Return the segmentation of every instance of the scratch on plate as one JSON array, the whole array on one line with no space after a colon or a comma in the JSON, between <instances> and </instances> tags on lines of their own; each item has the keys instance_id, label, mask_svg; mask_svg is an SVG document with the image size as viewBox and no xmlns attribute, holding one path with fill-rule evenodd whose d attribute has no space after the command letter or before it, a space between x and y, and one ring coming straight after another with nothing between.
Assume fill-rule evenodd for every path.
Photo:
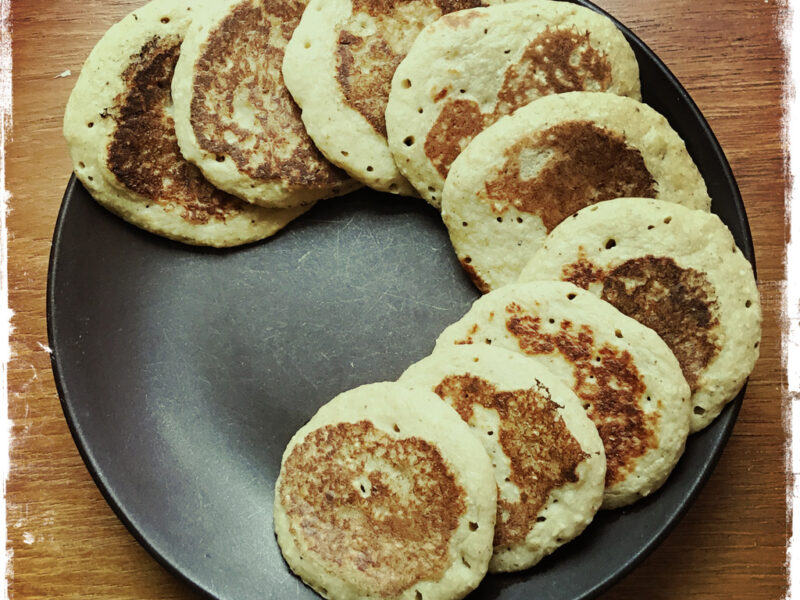
<instances>
[{"instance_id":1,"label":"scratch on plate","mask_svg":"<svg viewBox=\"0 0 800 600\"><path fill-rule=\"evenodd\" d=\"M54 75L54 79L63 78L65 78L71 76L71 70L67 69L55 76Z\"/></svg>"}]
</instances>

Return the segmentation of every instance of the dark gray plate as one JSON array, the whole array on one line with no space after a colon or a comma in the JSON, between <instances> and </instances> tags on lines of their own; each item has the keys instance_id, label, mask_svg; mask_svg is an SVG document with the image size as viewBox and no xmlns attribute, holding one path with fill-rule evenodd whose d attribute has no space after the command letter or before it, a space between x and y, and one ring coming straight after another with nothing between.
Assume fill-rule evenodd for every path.
<instances>
[{"instance_id":1,"label":"dark gray plate","mask_svg":"<svg viewBox=\"0 0 800 600\"><path fill-rule=\"evenodd\" d=\"M271 240L235 250L204 250L173 243L133 228L99 207L73 177L66 191L52 245L47 297L48 327L54 373L66 418L87 466L109 503L137 539L166 567L215 599L240 600L293 597L313 599L316 595L288 571L273 535L271 519L274 483L285 444L320 406L340 392L363 383L394 379L411 363L428 355L439 332L465 312L478 295L459 267L437 213L422 202L364 191L320 204ZM662 539L687 508L712 470L730 433L741 404L741 394L708 429L691 437L678 467L660 492L628 509L601 513L583 535L531 570L515 575L488 577L472 598L563 600L592 597L624 575ZM706 180L716 212L730 228L743 253L753 261L752 243L742 201L726 160L706 122L681 85L644 44L624 28L640 62L644 100L665 115L682 136Z\"/></svg>"}]
</instances>

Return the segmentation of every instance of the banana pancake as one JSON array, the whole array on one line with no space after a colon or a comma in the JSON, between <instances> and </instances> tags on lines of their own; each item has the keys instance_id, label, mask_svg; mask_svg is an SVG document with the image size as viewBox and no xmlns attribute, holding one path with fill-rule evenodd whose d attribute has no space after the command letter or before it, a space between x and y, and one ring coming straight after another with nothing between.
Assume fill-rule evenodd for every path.
<instances>
[{"instance_id":1,"label":"banana pancake","mask_svg":"<svg viewBox=\"0 0 800 600\"><path fill-rule=\"evenodd\" d=\"M716 215L657 200L624 198L600 203L582 210L556 227L522 272L520 281L552 279L568 281L588 290L612 304L622 312L656 331L673 351L692 390L691 432L701 430L716 417L726 403L735 397L758 359L761 330L761 314L759 296L752 268L737 247L729 231Z\"/></svg>"},{"instance_id":2,"label":"banana pancake","mask_svg":"<svg viewBox=\"0 0 800 600\"><path fill-rule=\"evenodd\" d=\"M306 3L302 0L206 0L197 4L191 25L184 40L172 84L176 132L182 154L200 169L206 178L220 189L255 204L276 208L299 206L353 190L359 186L321 155L307 134L300 118L300 112L283 83L281 68L285 47L302 15Z\"/></svg>"},{"instance_id":3,"label":"banana pancake","mask_svg":"<svg viewBox=\"0 0 800 600\"><path fill-rule=\"evenodd\" d=\"M489 0L426 0L311 0L287 47L283 65L283 74L287 87L302 110L302 118L309 134L324 155L356 179L377 190L408 195L417 194L397 169L388 146L384 115L393 73L424 26L446 13L488 4Z\"/></svg>"},{"instance_id":4,"label":"banana pancake","mask_svg":"<svg viewBox=\"0 0 800 600\"><path fill-rule=\"evenodd\" d=\"M194 4L185 0L154 0L110 28L87 58L66 107L63 129L76 175L97 202L131 223L159 235L191 244L215 246L231 246L269 237L309 207L278 210L252 206L214 188L180 153L175 134L170 93L170 83L184 35L189 25Z\"/></svg>"},{"instance_id":5,"label":"banana pancake","mask_svg":"<svg viewBox=\"0 0 800 600\"><path fill-rule=\"evenodd\" d=\"M574 393L542 364L521 354L500 348L474 344L441 347L428 357L413 365L400 377L399 382L434 392L457 411L483 444L492 460L498 492L498 506L490 571L515 571L529 568L560 546L576 537L589 524L602 503L605 475L605 457L601 439Z\"/></svg>"},{"instance_id":6,"label":"banana pancake","mask_svg":"<svg viewBox=\"0 0 800 600\"><path fill-rule=\"evenodd\" d=\"M477 586L486 572L491 555L497 496L489 457L457 413L431 392L394 383L375 383L344 392L327 404L294 436L286 447L276 488L274 515L276 538L291 569L322 596L335 600L363 598L460 599Z\"/></svg>"},{"instance_id":7,"label":"banana pancake","mask_svg":"<svg viewBox=\"0 0 800 600\"><path fill-rule=\"evenodd\" d=\"M609 18L576 4L546 0L528 0L523 2L472 9L443 16L422 31L395 72L386 110L386 123L389 145L399 169L425 199L436 207L440 207L442 189L451 164L473 137L500 118L544 95L574 91L608 92L640 99L638 64L629 43Z\"/></svg>"},{"instance_id":8,"label":"banana pancake","mask_svg":"<svg viewBox=\"0 0 800 600\"><path fill-rule=\"evenodd\" d=\"M487 291L516 280L521 270L552 229L565 218L587 205L619 197L645 197L665 199L696 209L709 210L710 202L704 181L688 153L684 143L664 117L648 106L631 98L598 92L569 92L542 97L501 119L477 135L453 163L444 187L442 215L459 259L479 289Z\"/></svg>"},{"instance_id":9,"label":"banana pancake","mask_svg":"<svg viewBox=\"0 0 800 600\"><path fill-rule=\"evenodd\" d=\"M437 340L436 348L458 344L489 344L535 357L572 389L597 427L604 446L607 464L603 508L613 508L630 504L661 487L682 454L689 429L690 411L690 391L675 356L655 332L621 313L610 304L567 282L536 281L505 286L478 299L464 317L446 329Z\"/></svg>"}]
</instances>

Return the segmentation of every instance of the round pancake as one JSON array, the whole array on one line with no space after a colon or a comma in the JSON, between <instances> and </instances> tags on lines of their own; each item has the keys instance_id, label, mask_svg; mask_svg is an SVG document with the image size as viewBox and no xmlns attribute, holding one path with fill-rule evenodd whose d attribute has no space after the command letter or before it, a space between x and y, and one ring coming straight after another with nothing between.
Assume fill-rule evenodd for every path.
<instances>
[{"instance_id":1,"label":"round pancake","mask_svg":"<svg viewBox=\"0 0 800 600\"><path fill-rule=\"evenodd\" d=\"M284 80L293 97L302 110L302 119L311 138L326 157L356 179L377 190L415 196L415 190L398 171L388 147L384 115L393 73L421 29L445 13L481 5L481 0L400 0L394 3L375 0L311 0L287 47L283 65Z\"/></svg>"},{"instance_id":2,"label":"round pancake","mask_svg":"<svg viewBox=\"0 0 800 600\"><path fill-rule=\"evenodd\" d=\"M496 508L496 491L490 458L457 413L431 392L394 383L376 383L342 393L327 404L293 437L285 450L276 489L274 516L276 536L287 563L304 581L324 597L334 599L378 598L429 599L460 599L477 586L486 572L491 554Z\"/></svg>"},{"instance_id":3,"label":"round pancake","mask_svg":"<svg viewBox=\"0 0 800 600\"><path fill-rule=\"evenodd\" d=\"M521 270L552 229L565 218L585 206L604 200L628 196L664 198L696 209L709 210L710 202L703 179L688 154L683 142L664 117L646 105L629 98L606 93L570 92L542 97L519 109L512 115L501 119L480 133L454 161L444 187L442 214L458 257L480 290L487 291L516 280Z\"/></svg>"},{"instance_id":4,"label":"round pancake","mask_svg":"<svg viewBox=\"0 0 800 600\"><path fill-rule=\"evenodd\" d=\"M208 180L222 190L253 203L274 208L294 207L355 189L358 185L321 155L307 134L300 118L300 111L284 85L281 70L285 47L305 8L304 0L229 0L221 3L213 0L198 3L181 49L172 84L176 134L183 155L200 169Z\"/></svg>"},{"instance_id":5,"label":"round pancake","mask_svg":"<svg viewBox=\"0 0 800 600\"><path fill-rule=\"evenodd\" d=\"M690 391L675 356L657 334L586 291L566 282L538 281L508 285L478 299L464 317L446 329L437 341L436 348L458 344L489 344L533 356L573 389L597 428L604 445L607 463L603 508L613 508L629 504L661 487L682 453L689 430Z\"/></svg>"},{"instance_id":6,"label":"round pancake","mask_svg":"<svg viewBox=\"0 0 800 600\"><path fill-rule=\"evenodd\" d=\"M676 355L692 391L691 432L701 430L716 417L726 403L735 397L758 358L761 333L761 315L759 295L751 266L738 249L729 231L716 215L657 200L624 198L607 201L582 210L556 227L522 272L520 281L553 279L571 282L601 297L624 313L656 331Z\"/></svg>"},{"instance_id":7,"label":"round pancake","mask_svg":"<svg viewBox=\"0 0 800 600\"><path fill-rule=\"evenodd\" d=\"M66 107L63 129L76 175L97 202L131 223L156 234L190 244L217 246L233 246L268 237L309 208L278 210L255 207L217 190L180 154L174 132L169 86L182 39L192 13L192 3L182 0L156 0L130 14L106 33L89 55Z\"/></svg>"},{"instance_id":8,"label":"round pancake","mask_svg":"<svg viewBox=\"0 0 800 600\"><path fill-rule=\"evenodd\" d=\"M502 117L542 96L573 91L608 92L640 99L638 63L630 46L610 19L591 10L571 3L546 0L529 1L471 9L444 16L423 30L395 72L386 110L386 125L390 149L401 172L425 199L435 207L440 207L442 190L452 162L476 134Z\"/></svg>"},{"instance_id":9,"label":"round pancake","mask_svg":"<svg viewBox=\"0 0 800 600\"><path fill-rule=\"evenodd\" d=\"M588 418L575 394L536 360L505 349L475 344L439 347L432 355L413 365L400 378L398 382L432 391L455 409L481 441L492 460L498 492L498 507L490 572L528 569L560 546L576 537L589 524L602 503L605 474L605 455L596 427Z\"/></svg>"}]
</instances>

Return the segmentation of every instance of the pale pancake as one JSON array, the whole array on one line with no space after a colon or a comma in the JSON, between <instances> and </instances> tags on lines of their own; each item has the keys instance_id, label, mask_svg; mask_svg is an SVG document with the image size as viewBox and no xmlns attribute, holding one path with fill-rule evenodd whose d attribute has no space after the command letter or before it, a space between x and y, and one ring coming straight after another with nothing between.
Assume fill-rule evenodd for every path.
<instances>
[{"instance_id":1,"label":"pale pancake","mask_svg":"<svg viewBox=\"0 0 800 600\"><path fill-rule=\"evenodd\" d=\"M675 356L657 334L590 293L566 282L539 281L505 286L478 299L464 317L446 329L437 341L436 348L458 344L490 344L535 357L573 389L597 427L604 444L607 466L603 508L613 508L629 504L653 492L661 486L682 454L689 429L690 411L690 391Z\"/></svg>"},{"instance_id":2,"label":"pale pancake","mask_svg":"<svg viewBox=\"0 0 800 600\"><path fill-rule=\"evenodd\" d=\"M492 460L498 492L498 506L490 571L515 571L529 568L560 546L575 538L591 521L602 503L605 475L605 454L597 430L573 392L541 363L510 350L474 344L438 348L432 355L413 365L400 378L398 382L432 391L453 407L481 441Z\"/></svg>"},{"instance_id":3,"label":"pale pancake","mask_svg":"<svg viewBox=\"0 0 800 600\"><path fill-rule=\"evenodd\" d=\"M751 265L743 256L726 226L715 215L656 200L626 198L607 201L582 210L556 227L522 272L520 281L551 279L569 281L603 298L624 313L656 331L676 355L692 391L691 431L697 431L709 424L739 391L758 358L761 333L761 313L759 295Z\"/></svg>"},{"instance_id":4,"label":"pale pancake","mask_svg":"<svg viewBox=\"0 0 800 600\"><path fill-rule=\"evenodd\" d=\"M359 186L321 155L307 134L300 118L300 111L284 85L281 70L285 47L302 15L306 3L302 0L207 0L197 3L191 25L184 40L172 84L176 133L183 156L200 168L206 178L219 188L244 200L267 207L282 208L310 204L317 200L350 191Z\"/></svg>"},{"instance_id":5,"label":"pale pancake","mask_svg":"<svg viewBox=\"0 0 800 600\"><path fill-rule=\"evenodd\" d=\"M394 383L379 383L362 386L337 396L296 433L285 450L276 489L274 513L275 530L283 555L292 570L326 599L380 598L415 599L460 599L477 586L486 572L491 554L496 508L496 492L490 458L457 413L431 392Z\"/></svg>"},{"instance_id":6,"label":"pale pancake","mask_svg":"<svg viewBox=\"0 0 800 600\"><path fill-rule=\"evenodd\" d=\"M648 106L629 98L606 93L570 92L542 97L498 121L480 133L454 161L444 187L442 214L458 257L479 288L485 291L513 282L532 255L542 244L547 233L565 218L583 207L604 200L628 196L651 197L666 199L695 209L710 210L710 201L703 179L688 153L683 142L664 117Z\"/></svg>"},{"instance_id":7,"label":"pale pancake","mask_svg":"<svg viewBox=\"0 0 800 600\"><path fill-rule=\"evenodd\" d=\"M610 19L591 10L572 3L546 0L529 1L471 9L444 16L423 30L395 72L386 112L386 125L390 149L401 172L425 199L436 207L440 206L443 186L452 162L475 135L502 117L542 96L573 91L607 92L640 99L638 63L628 42Z\"/></svg>"},{"instance_id":8,"label":"pale pancake","mask_svg":"<svg viewBox=\"0 0 800 600\"><path fill-rule=\"evenodd\" d=\"M180 154L175 135L170 94L170 83L182 40L191 18L193 4L185 0L155 0L130 14L108 31L93 49L82 69L65 111L64 132L76 175L97 202L131 223L159 235L191 244L215 246L229 246L246 243L270 236L309 208L278 210L255 207L217 190Z\"/></svg>"},{"instance_id":9,"label":"pale pancake","mask_svg":"<svg viewBox=\"0 0 800 600\"><path fill-rule=\"evenodd\" d=\"M421 29L445 13L481 5L481 0L406 0L399 2L384 2L377 0L311 0L286 50L283 66L285 83L302 111L302 119L312 139L325 156L356 179L377 190L415 196L415 191L397 169L387 143L384 115L393 73Z\"/></svg>"}]
</instances>

